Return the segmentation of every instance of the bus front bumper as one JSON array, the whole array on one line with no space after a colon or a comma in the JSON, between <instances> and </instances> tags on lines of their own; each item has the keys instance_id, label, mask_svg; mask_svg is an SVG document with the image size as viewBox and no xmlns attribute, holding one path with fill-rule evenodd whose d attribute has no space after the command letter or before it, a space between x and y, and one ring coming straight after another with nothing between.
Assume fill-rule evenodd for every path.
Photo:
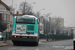
<instances>
[{"instance_id":1,"label":"bus front bumper","mask_svg":"<svg viewBox=\"0 0 75 50\"><path fill-rule=\"evenodd\" d=\"M38 42L39 39L37 37L35 38L16 38L12 37L12 42Z\"/></svg>"}]
</instances>

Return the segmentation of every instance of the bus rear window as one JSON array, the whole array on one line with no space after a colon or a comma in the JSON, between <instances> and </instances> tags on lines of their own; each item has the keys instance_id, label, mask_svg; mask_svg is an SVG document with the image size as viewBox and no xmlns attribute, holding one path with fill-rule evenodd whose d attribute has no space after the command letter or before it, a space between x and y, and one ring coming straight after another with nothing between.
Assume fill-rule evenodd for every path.
<instances>
[{"instance_id":1,"label":"bus rear window","mask_svg":"<svg viewBox=\"0 0 75 50\"><path fill-rule=\"evenodd\" d=\"M35 22L35 18L31 18L23 17L17 17L16 23L29 23L34 24Z\"/></svg>"}]
</instances>

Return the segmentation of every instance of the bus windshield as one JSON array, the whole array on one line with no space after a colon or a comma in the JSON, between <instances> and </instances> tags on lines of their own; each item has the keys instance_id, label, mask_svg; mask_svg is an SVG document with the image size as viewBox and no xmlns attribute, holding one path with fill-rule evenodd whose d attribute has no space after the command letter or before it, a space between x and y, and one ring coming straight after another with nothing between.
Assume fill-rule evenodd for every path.
<instances>
[{"instance_id":1,"label":"bus windshield","mask_svg":"<svg viewBox=\"0 0 75 50\"><path fill-rule=\"evenodd\" d=\"M29 23L34 24L35 22L35 18L25 17L17 17L16 23L28 23L31 24Z\"/></svg>"}]
</instances>

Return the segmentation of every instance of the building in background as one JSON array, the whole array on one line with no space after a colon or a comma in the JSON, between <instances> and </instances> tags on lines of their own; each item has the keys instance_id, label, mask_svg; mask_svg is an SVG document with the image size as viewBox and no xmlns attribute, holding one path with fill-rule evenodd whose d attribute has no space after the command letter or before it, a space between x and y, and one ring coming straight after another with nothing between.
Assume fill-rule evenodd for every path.
<instances>
[{"instance_id":1,"label":"building in background","mask_svg":"<svg viewBox=\"0 0 75 50\"><path fill-rule=\"evenodd\" d=\"M51 26L50 23L51 25L51 18L50 17L46 17L46 15L42 15L44 16L40 16L40 22L41 22L43 26L42 25L44 34L48 34L46 33L50 34L51 28L50 30Z\"/></svg>"},{"instance_id":2,"label":"building in background","mask_svg":"<svg viewBox=\"0 0 75 50\"><path fill-rule=\"evenodd\" d=\"M68 35L71 35L73 32L73 28L75 28L75 27L64 27L64 33L68 32Z\"/></svg>"},{"instance_id":3,"label":"building in background","mask_svg":"<svg viewBox=\"0 0 75 50\"><path fill-rule=\"evenodd\" d=\"M40 34L44 34L44 27L43 23L40 22L39 25L40 23Z\"/></svg>"},{"instance_id":4,"label":"building in background","mask_svg":"<svg viewBox=\"0 0 75 50\"><path fill-rule=\"evenodd\" d=\"M39 17L40 23L39 22L40 26L40 34L44 34L44 27L43 20L43 16L41 16Z\"/></svg>"},{"instance_id":5,"label":"building in background","mask_svg":"<svg viewBox=\"0 0 75 50\"><path fill-rule=\"evenodd\" d=\"M8 23L7 28L5 31L9 32L13 29L11 27L13 26L11 26L13 23L13 15L10 10L12 9L1 0L0 1L0 17L2 17L3 22L4 22Z\"/></svg>"},{"instance_id":6,"label":"building in background","mask_svg":"<svg viewBox=\"0 0 75 50\"><path fill-rule=\"evenodd\" d=\"M58 17L55 17L51 18L51 32L55 34L56 34L56 30L59 29L60 33L63 33L64 27L64 18Z\"/></svg>"}]
</instances>

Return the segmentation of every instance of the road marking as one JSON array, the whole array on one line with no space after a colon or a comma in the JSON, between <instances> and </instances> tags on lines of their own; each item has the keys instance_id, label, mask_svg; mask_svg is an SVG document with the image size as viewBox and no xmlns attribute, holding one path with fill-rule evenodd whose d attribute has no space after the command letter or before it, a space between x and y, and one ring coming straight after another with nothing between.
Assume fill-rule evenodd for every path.
<instances>
[{"instance_id":1,"label":"road marking","mask_svg":"<svg viewBox=\"0 0 75 50\"><path fill-rule=\"evenodd\" d=\"M64 50L65 49L73 49L73 46L65 46Z\"/></svg>"},{"instance_id":2,"label":"road marking","mask_svg":"<svg viewBox=\"0 0 75 50\"><path fill-rule=\"evenodd\" d=\"M21 49L23 50L27 49L25 48Z\"/></svg>"},{"instance_id":3,"label":"road marking","mask_svg":"<svg viewBox=\"0 0 75 50\"><path fill-rule=\"evenodd\" d=\"M39 48L35 49L38 50L39 50Z\"/></svg>"}]
</instances>

